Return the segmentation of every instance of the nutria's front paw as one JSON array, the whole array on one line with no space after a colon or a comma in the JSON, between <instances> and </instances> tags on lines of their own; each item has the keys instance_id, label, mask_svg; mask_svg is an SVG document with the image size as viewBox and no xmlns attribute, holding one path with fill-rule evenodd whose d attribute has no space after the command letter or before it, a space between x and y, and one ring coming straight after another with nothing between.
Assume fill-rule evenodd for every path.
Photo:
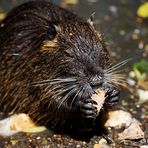
<instances>
[{"instance_id":1,"label":"nutria's front paw","mask_svg":"<svg viewBox=\"0 0 148 148\"><path fill-rule=\"evenodd\" d=\"M97 108L93 105L97 103L91 99L84 99L86 100L81 100L78 102L81 115L82 115L82 117L90 119L93 119L97 117Z\"/></svg>"},{"instance_id":2,"label":"nutria's front paw","mask_svg":"<svg viewBox=\"0 0 148 148\"><path fill-rule=\"evenodd\" d=\"M113 105L119 101L119 97L120 91L118 90L113 89L109 89L106 93L105 95L106 99L105 100L105 104L108 105L112 106Z\"/></svg>"}]
</instances>

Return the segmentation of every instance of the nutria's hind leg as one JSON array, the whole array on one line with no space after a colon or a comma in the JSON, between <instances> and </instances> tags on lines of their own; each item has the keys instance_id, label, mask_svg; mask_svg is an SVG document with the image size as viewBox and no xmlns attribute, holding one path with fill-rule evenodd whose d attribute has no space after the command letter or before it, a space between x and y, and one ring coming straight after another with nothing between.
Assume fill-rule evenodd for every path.
<instances>
[{"instance_id":1,"label":"nutria's hind leg","mask_svg":"<svg viewBox=\"0 0 148 148\"><path fill-rule=\"evenodd\" d=\"M112 141L108 135L109 131L108 130L105 126L105 124L108 119L108 110L109 112L108 108L102 108L99 113L99 114L96 119L95 121L95 125L93 131L94 133L92 134L99 136L103 138L107 141L108 144L111 144L112 142Z\"/></svg>"}]
</instances>

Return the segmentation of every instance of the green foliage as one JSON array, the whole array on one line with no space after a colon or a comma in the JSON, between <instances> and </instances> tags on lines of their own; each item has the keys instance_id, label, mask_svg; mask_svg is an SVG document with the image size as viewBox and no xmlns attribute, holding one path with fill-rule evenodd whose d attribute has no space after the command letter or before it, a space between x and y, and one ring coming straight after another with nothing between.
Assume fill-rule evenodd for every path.
<instances>
[{"instance_id":1,"label":"green foliage","mask_svg":"<svg viewBox=\"0 0 148 148\"><path fill-rule=\"evenodd\" d=\"M138 80L144 80L148 79L148 61L144 60L141 60L141 61L134 64L133 66L135 74Z\"/></svg>"}]
</instances>

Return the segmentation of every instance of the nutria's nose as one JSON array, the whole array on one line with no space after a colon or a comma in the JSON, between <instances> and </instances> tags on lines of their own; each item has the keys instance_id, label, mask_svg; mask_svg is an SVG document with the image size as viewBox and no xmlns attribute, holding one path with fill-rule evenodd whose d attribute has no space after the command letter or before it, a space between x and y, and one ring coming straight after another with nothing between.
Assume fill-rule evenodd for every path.
<instances>
[{"instance_id":1,"label":"nutria's nose","mask_svg":"<svg viewBox=\"0 0 148 148\"><path fill-rule=\"evenodd\" d=\"M93 87L99 86L102 85L103 81L102 82L102 77L100 76L96 76L98 75L91 77L89 81L90 81L90 85Z\"/></svg>"}]
</instances>

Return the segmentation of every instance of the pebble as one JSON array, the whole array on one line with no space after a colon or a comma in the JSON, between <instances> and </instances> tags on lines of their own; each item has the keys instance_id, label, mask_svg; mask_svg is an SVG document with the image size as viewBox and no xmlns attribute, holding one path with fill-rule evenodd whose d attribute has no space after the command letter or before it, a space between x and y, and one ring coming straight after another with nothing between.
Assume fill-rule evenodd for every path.
<instances>
[{"instance_id":1,"label":"pebble","mask_svg":"<svg viewBox=\"0 0 148 148\"><path fill-rule=\"evenodd\" d=\"M107 143L105 139L101 139L98 144L96 144L95 143L94 148L110 148L110 147Z\"/></svg>"},{"instance_id":2,"label":"pebble","mask_svg":"<svg viewBox=\"0 0 148 148\"><path fill-rule=\"evenodd\" d=\"M136 85L136 81L132 79L127 79L128 84L131 86L135 86Z\"/></svg>"},{"instance_id":3,"label":"pebble","mask_svg":"<svg viewBox=\"0 0 148 148\"><path fill-rule=\"evenodd\" d=\"M76 145L76 148L81 148L81 145Z\"/></svg>"},{"instance_id":4,"label":"pebble","mask_svg":"<svg viewBox=\"0 0 148 148\"><path fill-rule=\"evenodd\" d=\"M144 41L141 40L139 43L138 47L140 48L138 49L143 49L144 47Z\"/></svg>"},{"instance_id":5,"label":"pebble","mask_svg":"<svg viewBox=\"0 0 148 148\"><path fill-rule=\"evenodd\" d=\"M138 89L139 100L140 99L142 101L147 101L148 99L148 91L146 90Z\"/></svg>"},{"instance_id":6,"label":"pebble","mask_svg":"<svg viewBox=\"0 0 148 148\"><path fill-rule=\"evenodd\" d=\"M134 78L136 77L134 76L136 76L134 71L130 71L129 73L129 77Z\"/></svg>"},{"instance_id":7,"label":"pebble","mask_svg":"<svg viewBox=\"0 0 148 148\"><path fill-rule=\"evenodd\" d=\"M124 127L124 128L129 126L130 125L132 121L132 117L131 114L122 110L117 110L109 112L109 118L105 124L106 127L112 127L118 129L120 129Z\"/></svg>"},{"instance_id":8,"label":"pebble","mask_svg":"<svg viewBox=\"0 0 148 148\"><path fill-rule=\"evenodd\" d=\"M134 28L134 33L136 34L140 34L140 30L136 28L135 30Z\"/></svg>"},{"instance_id":9,"label":"pebble","mask_svg":"<svg viewBox=\"0 0 148 148\"><path fill-rule=\"evenodd\" d=\"M148 145L142 145L144 146L140 146L140 148L148 148Z\"/></svg>"},{"instance_id":10,"label":"pebble","mask_svg":"<svg viewBox=\"0 0 148 148\"><path fill-rule=\"evenodd\" d=\"M117 7L112 5L109 7L109 9L111 12L116 14L117 12Z\"/></svg>"},{"instance_id":11,"label":"pebble","mask_svg":"<svg viewBox=\"0 0 148 148\"><path fill-rule=\"evenodd\" d=\"M125 31L124 30L120 30L119 33L120 35L124 36L125 35Z\"/></svg>"},{"instance_id":12,"label":"pebble","mask_svg":"<svg viewBox=\"0 0 148 148\"><path fill-rule=\"evenodd\" d=\"M42 138L38 136L36 139L38 140Z\"/></svg>"},{"instance_id":13,"label":"pebble","mask_svg":"<svg viewBox=\"0 0 148 148\"><path fill-rule=\"evenodd\" d=\"M127 139L134 140L143 139L144 137L144 133L141 128L141 126L140 128L141 123L135 119L133 119L131 125L127 128L121 133L118 134L118 138L119 140L123 140Z\"/></svg>"}]
</instances>

